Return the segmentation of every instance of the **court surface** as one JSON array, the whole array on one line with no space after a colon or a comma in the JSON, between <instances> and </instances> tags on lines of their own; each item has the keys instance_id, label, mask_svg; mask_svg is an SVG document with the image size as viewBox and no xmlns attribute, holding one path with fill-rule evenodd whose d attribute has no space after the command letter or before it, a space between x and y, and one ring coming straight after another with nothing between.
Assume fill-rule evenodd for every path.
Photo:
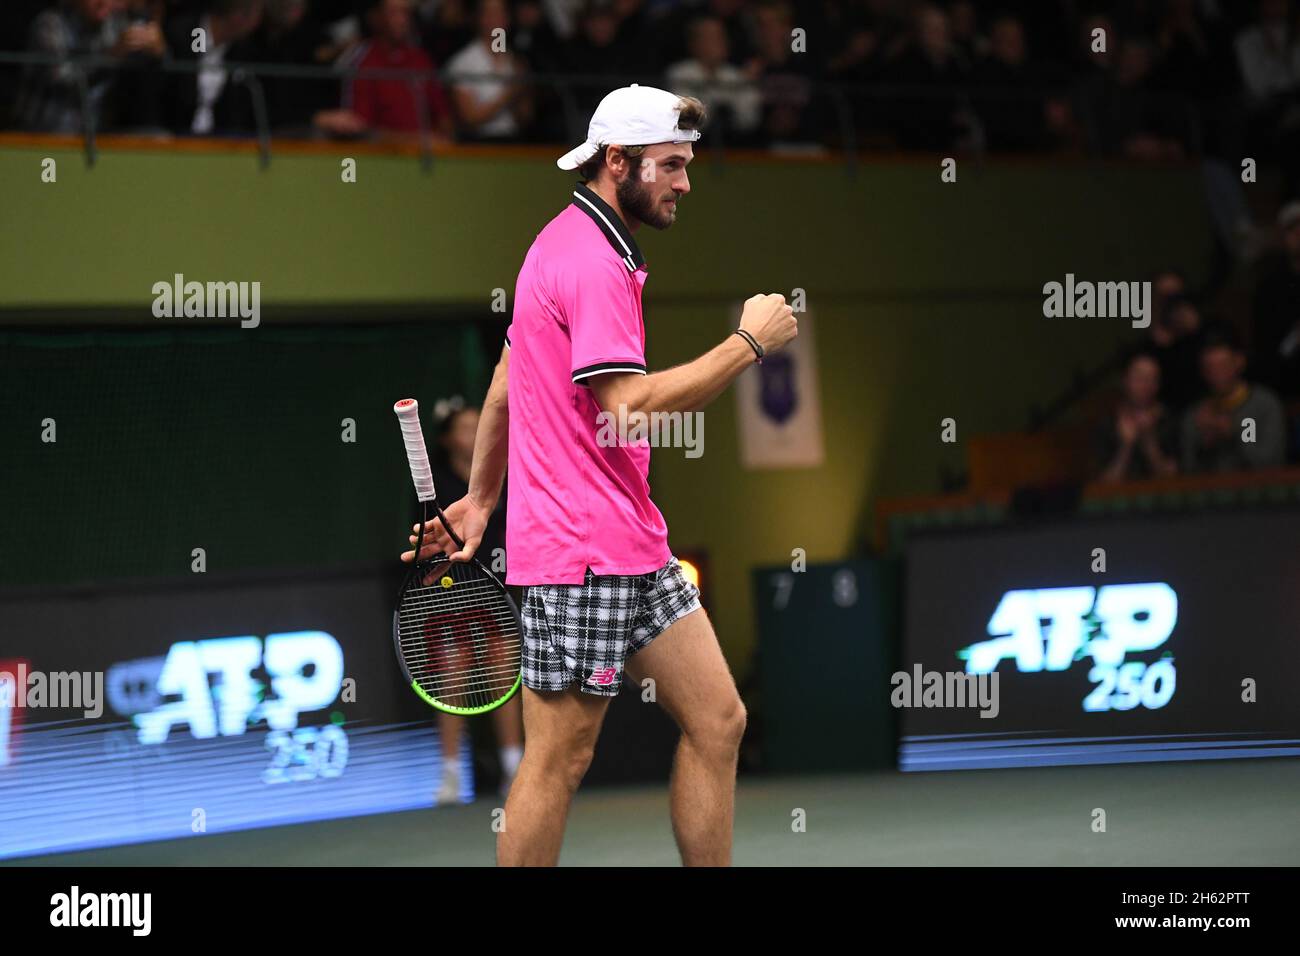
<instances>
[{"instance_id":1,"label":"court surface","mask_svg":"<svg viewBox=\"0 0 1300 956\"><path fill-rule=\"evenodd\" d=\"M987 865L1208 866L1294 865L1300 862L1300 760L1279 759L962 772L742 778L737 801L735 860L736 865ZM472 866L493 864L492 812L501 801L484 797L471 805L338 820L8 861L12 865L366 865ZM572 813L561 865L678 865L668 818L667 785L580 791ZM1094 807L1106 810L1107 833L1091 832ZM791 832L795 809L806 810L806 833Z\"/></svg>"}]
</instances>

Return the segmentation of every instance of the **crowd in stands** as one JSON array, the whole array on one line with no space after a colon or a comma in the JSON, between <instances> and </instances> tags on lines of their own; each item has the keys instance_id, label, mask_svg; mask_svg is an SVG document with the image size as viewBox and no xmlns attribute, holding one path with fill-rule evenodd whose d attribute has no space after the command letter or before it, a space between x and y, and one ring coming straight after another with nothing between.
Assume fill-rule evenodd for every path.
<instances>
[{"instance_id":1,"label":"crowd in stands","mask_svg":"<svg viewBox=\"0 0 1300 956\"><path fill-rule=\"evenodd\" d=\"M1144 161L1204 160L1206 200L1218 243L1218 273L1194 297L1177 270L1156 277L1154 315L1146 346L1128 362L1119 403L1101 431L1097 473L1109 480L1267 468L1300 459L1296 422L1300 386L1300 4L1290 0L513 0L5 0L0 5L0 52L45 54L50 62L0 66L0 128L50 133L127 132L181 136L251 136L263 120L274 134L347 139L425 135L435 140L571 143L601 97L613 87L640 80L701 98L711 110L704 141L759 148L843 147L849 134L859 149L1090 155ZM1243 155L1275 171L1280 251L1267 259L1240 180ZM1219 315L1216 292L1243 261L1254 270L1252 314Z\"/></svg>"},{"instance_id":2,"label":"crowd in stands","mask_svg":"<svg viewBox=\"0 0 1300 956\"><path fill-rule=\"evenodd\" d=\"M754 146L837 146L851 132L858 147L897 149L986 149L995 152L1077 152L1166 160L1201 154L1276 156L1295 149L1300 136L1300 32L1291 0L801 0L237 0L6 0L0 7L0 48L55 55L98 54L104 65L82 70L67 62L7 69L0 81L0 101L11 128L81 133L87 109L98 131L165 131L181 135L251 135L257 122L249 84L222 68L227 62L325 68L318 80L261 75L270 126L277 132L346 137L414 133L469 140L567 142L573 117L585 118L607 89L638 79L697 96L712 108L711 135L726 143ZM419 83L399 74L352 76L352 68L430 71ZM190 73L158 69L168 61L194 65Z\"/></svg>"},{"instance_id":3,"label":"crowd in stands","mask_svg":"<svg viewBox=\"0 0 1300 956\"><path fill-rule=\"evenodd\" d=\"M1177 270L1164 271L1153 280L1153 313L1146 343L1129 357L1122 378L1120 399L1098 433L1098 466L1102 481L1127 481L1176 475L1256 471L1300 462L1300 201L1285 203L1277 217L1282 246L1274 256L1264 258L1257 271L1248 321L1209 314L1203 300L1188 294L1186 278ZM1243 324L1251 344L1248 350L1243 343Z\"/></svg>"}]
</instances>

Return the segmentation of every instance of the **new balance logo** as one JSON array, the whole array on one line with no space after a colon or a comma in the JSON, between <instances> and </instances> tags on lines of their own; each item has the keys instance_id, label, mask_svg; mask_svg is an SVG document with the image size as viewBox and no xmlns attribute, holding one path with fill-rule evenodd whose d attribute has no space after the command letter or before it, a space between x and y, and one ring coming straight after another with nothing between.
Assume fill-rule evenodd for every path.
<instances>
[{"instance_id":1,"label":"new balance logo","mask_svg":"<svg viewBox=\"0 0 1300 956\"><path fill-rule=\"evenodd\" d=\"M588 681L589 684L600 686L607 686L612 684L616 678L617 670L615 667L611 666L603 669L594 671Z\"/></svg>"}]
</instances>

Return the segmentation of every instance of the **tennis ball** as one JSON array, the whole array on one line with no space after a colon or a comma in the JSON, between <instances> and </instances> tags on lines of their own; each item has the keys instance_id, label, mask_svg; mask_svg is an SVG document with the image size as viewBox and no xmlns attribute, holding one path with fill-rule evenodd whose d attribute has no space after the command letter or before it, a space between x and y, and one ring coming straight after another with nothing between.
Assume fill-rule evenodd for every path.
<instances>
[{"instance_id":1,"label":"tennis ball","mask_svg":"<svg viewBox=\"0 0 1300 956\"><path fill-rule=\"evenodd\" d=\"M444 576L441 580L441 584L444 589L453 587L453 582L452 578L448 576Z\"/></svg>"}]
</instances>

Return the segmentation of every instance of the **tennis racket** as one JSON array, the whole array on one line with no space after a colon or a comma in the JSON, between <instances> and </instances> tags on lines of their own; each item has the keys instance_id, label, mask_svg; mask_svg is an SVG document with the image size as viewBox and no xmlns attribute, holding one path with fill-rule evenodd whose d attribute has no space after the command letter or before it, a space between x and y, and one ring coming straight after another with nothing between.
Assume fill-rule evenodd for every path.
<instances>
[{"instance_id":1,"label":"tennis racket","mask_svg":"<svg viewBox=\"0 0 1300 956\"><path fill-rule=\"evenodd\" d=\"M420 561L425 526L435 514L459 549L464 547L438 504L415 399L404 399L394 405L422 512L412 569L403 583L393 619L393 635L396 654L404 677L420 697L438 710L461 715L484 714L504 704L521 684L521 624L517 607L501 582L476 559L452 563L442 552Z\"/></svg>"}]
</instances>

